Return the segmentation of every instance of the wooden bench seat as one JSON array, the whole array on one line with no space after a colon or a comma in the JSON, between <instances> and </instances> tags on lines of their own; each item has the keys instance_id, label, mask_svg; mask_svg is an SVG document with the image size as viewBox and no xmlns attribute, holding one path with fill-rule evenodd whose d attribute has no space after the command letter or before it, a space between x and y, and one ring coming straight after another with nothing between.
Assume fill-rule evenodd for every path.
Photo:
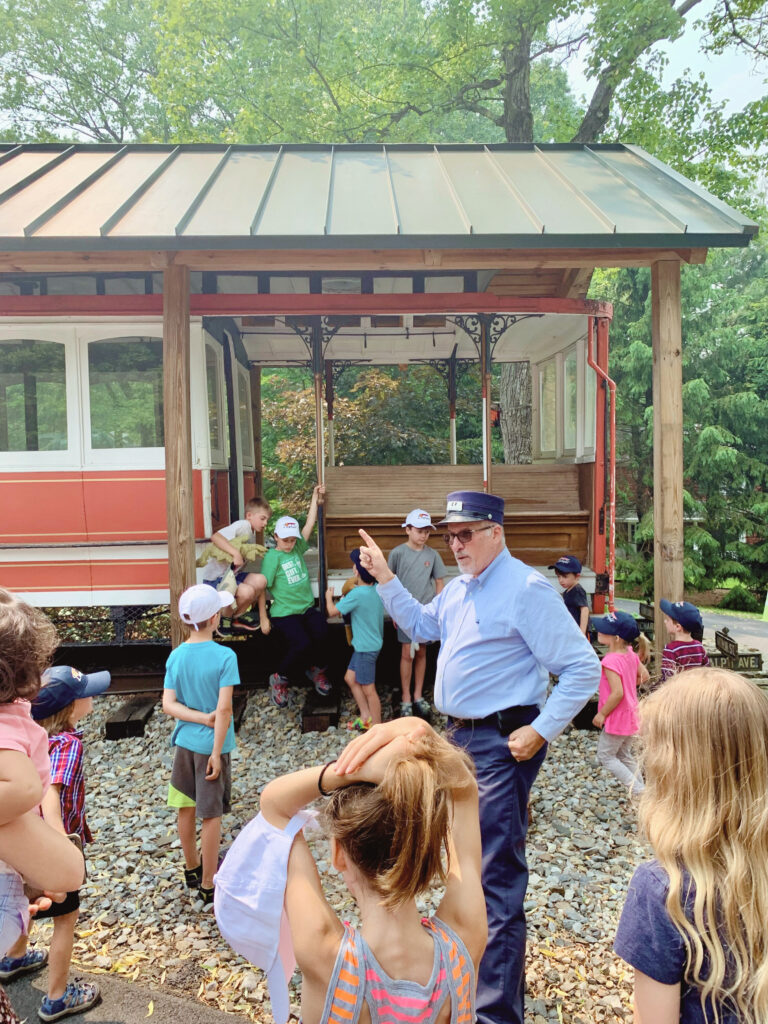
<instances>
[{"instance_id":1,"label":"wooden bench seat","mask_svg":"<svg viewBox=\"0 0 768 1024\"><path fill-rule=\"evenodd\" d=\"M428 510L436 522L444 516L446 494L453 490L482 490L482 469L478 466L426 466L358 467L329 467L326 471L325 527L327 562L329 569L349 568L348 552L360 543L358 528L364 527L387 553L406 538L401 525L409 509L420 507ZM585 467L574 465L531 465L493 467L493 491L505 499L505 535L512 554L533 565L549 565L566 551L587 562L590 513L582 502L585 489ZM442 539L434 536L430 542L450 565L453 560Z\"/></svg>"}]
</instances>

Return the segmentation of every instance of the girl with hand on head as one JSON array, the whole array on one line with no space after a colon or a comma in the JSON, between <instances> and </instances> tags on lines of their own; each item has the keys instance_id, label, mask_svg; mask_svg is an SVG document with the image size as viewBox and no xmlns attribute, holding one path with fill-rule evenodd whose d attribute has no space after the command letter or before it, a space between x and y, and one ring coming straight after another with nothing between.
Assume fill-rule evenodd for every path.
<instances>
[{"instance_id":1,"label":"girl with hand on head","mask_svg":"<svg viewBox=\"0 0 768 1024\"><path fill-rule=\"evenodd\" d=\"M386 1017L423 1024L469 1024L474 1021L475 973L485 947L487 928L480 876L481 858L477 787L468 758L417 718L403 718L373 728L349 744L336 762L283 776L270 782L261 795L261 815L271 827L286 831L295 816L321 793L328 798L321 817L330 836L332 861L356 900L363 926L358 930L341 921L325 896L313 857L301 831L293 841L288 862L284 903L296 960L302 972L302 1024L316 1024L341 1017L349 1024L366 1023ZM415 900L433 884L445 884L445 894L434 917L423 920ZM253 864L254 880L260 867Z\"/></svg>"},{"instance_id":2,"label":"girl with hand on head","mask_svg":"<svg viewBox=\"0 0 768 1024\"><path fill-rule=\"evenodd\" d=\"M656 857L638 868L632 878L614 944L615 951L634 968L635 1024L763 1024L768 1018L768 768L768 696L752 682L726 670L692 669L652 694L641 707L641 729L646 788L639 802L640 822Z\"/></svg>"}]
</instances>

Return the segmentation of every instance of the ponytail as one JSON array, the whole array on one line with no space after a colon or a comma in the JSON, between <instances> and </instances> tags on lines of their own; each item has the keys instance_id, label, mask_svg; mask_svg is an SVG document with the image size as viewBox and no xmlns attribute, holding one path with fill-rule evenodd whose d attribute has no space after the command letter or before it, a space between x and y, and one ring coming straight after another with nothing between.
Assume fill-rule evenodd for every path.
<instances>
[{"instance_id":1,"label":"ponytail","mask_svg":"<svg viewBox=\"0 0 768 1024\"><path fill-rule=\"evenodd\" d=\"M649 660L652 649L649 639L641 632L635 640L633 644L635 650L638 655L640 662L644 664Z\"/></svg>"},{"instance_id":2,"label":"ponytail","mask_svg":"<svg viewBox=\"0 0 768 1024\"><path fill-rule=\"evenodd\" d=\"M389 765L380 785L356 784L335 791L325 807L324 817L329 834L337 840L387 908L392 909L423 893L433 882L444 883L446 876L442 853L448 850L452 806L451 793L469 783L471 764L467 756L433 733L411 739L407 753Z\"/></svg>"}]
</instances>

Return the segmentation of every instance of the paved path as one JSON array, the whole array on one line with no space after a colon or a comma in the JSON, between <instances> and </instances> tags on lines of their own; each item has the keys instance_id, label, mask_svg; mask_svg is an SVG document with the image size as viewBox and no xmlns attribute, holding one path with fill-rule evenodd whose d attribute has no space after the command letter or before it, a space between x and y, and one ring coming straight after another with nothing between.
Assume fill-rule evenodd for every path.
<instances>
[{"instance_id":1,"label":"paved path","mask_svg":"<svg viewBox=\"0 0 768 1024\"><path fill-rule=\"evenodd\" d=\"M766 660L768 660L768 622L735 616L718 614L717 612L705 611L702 615L706 639L714 641L714 631L727 627L730 634L740 647L751 647L760 650ZM617 599L615 603L618 609L639 614L639 602L625 599Z\"/></svg>"},{"instance_id":2,"label":"paved path","mask_svg":"<svg viewBox=\"0 0 768 1024\"><path fill-rule=\"evenodd\" d=\"M90 975L78 971L78 976L98 984L102 993L102 1003L82 1016L66 1018L86 1024L144 1024L149 1017L150 1024L232 1024L238 1018L209 1007L199 1002L170 995L112 975ZM26 1020L31 1024L39 1024L37 1013L45 988L47 970L28 977L23 977L6 984L6 990L15 1011L22 1021Z\"/></svg>"}]
</instances>

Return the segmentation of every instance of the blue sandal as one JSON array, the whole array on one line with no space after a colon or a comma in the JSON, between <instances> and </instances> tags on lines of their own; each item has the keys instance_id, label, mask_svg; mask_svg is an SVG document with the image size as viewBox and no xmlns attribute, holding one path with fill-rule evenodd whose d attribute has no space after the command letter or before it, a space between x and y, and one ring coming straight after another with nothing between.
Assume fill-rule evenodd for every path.
<instances>
[{"instance_id":1,"label":"blue sandal","mask_svg":"<svg viewBox=\"0 0 768 1024\"><path fill-rule=\"evenodd\" d=\"M101 1002L101 995L98 985L77 979L68 984L62 997L55 999L51 999L45 996L38 1011L38 1015L41 1020L48 1022L84 1012Z\"/></svg>"},{"instance_id":2,"label":"blue sandal","mask_svg":"<svg viewBox=\"0 0 768 1024\"><path fill-rule=\"evenodd\" d=\"M18 976L42 969L48 963L48 952L44 950L35 950L28 950L21 958L14 958L5 956L0 959L0 981L9 981Z\"/></svg>"}]
</instances>

